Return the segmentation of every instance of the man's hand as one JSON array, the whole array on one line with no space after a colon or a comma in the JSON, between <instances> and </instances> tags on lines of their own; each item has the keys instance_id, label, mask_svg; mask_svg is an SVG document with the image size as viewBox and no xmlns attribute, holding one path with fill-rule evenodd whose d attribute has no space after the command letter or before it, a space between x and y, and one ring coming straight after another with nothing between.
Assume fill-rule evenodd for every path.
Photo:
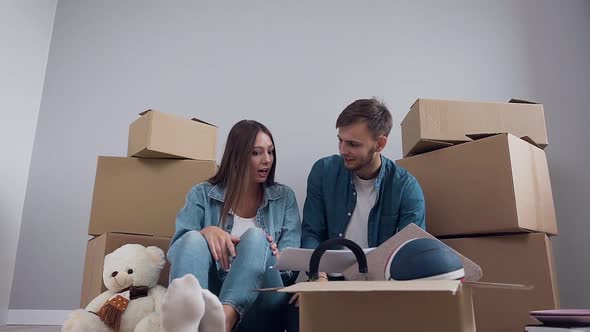
<instances>
[{"instance_id":1,"label":"man's hand","mask_svg":"<svg viewBox=\"0 0 590 332\"><path fill-rule=\"evenodd\" d=\"M200 231L207 241L211 253L214 260L220 262L223 269L226 270L230 269L229 257L236 257L235 245L241 240L239 238L231 235L219 227L215 226L208 226Z\"/></svg>"},{"instance_id":2,"label":"man's hand","mask_svg":"<svg viewBox=\"0 0 590 332\"><path fill-rule=\"evenodd\" d=\"M297 309L299 306L298 300L299 296L299 293L295 293L291 298L289 301L289 304L293 304ZM320 272L319 274L319 278L313 281L316 282L328 282L327 274L323 272Z\"/></svg>"}]
</instances>

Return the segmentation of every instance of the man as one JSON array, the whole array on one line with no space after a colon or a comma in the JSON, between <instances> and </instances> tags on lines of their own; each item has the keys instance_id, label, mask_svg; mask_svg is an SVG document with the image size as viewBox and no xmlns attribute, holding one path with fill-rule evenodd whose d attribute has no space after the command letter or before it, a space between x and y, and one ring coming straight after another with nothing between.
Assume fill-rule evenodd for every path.
<instances>
[{"instance_id":1,"label":"man","mask_svg":"<svg viewBox=\"0 0 590 332\"><path fill-rule=\"evenodd\" d=\"M416 179L408 172L381 154L386 145L392 126L392 116L384 104L374 98L356 100L345 108L339 116L336 122L339 144L339 154L320 159L313 166L308 178L306 199L304 204L302 230L302 247L314 249L322 242L331 238L342 237L352 240L364 248L377 247L412 222L425 229L425 209L423 193ZM320 279L328 280L326 274L320 274Z\"/></svg>"},{"instance_id":2,"label":"man","mask_svg":"<svg viewBox=\"0 0 590 332\"><path fill-rule=\"evenodd\" d=\"M416 179L408 172L380 154L386 146L392 125L392 116L384 104L374 98L356 100L345 108L339 116L336 122L339 144L339 154L320 159L313 166L308 178L306 199L304 203L301 246L305 248L314 249L323 241L334 238L342 237L352 240L364 248L377 247L412 222L425 229L425 207L423 193ZM295 306L289 306L287 332L299 331L298 294L295 294L289 303ZM343 276L320 272L318 281L343 280Z\"/></svg>"}]
</instances>

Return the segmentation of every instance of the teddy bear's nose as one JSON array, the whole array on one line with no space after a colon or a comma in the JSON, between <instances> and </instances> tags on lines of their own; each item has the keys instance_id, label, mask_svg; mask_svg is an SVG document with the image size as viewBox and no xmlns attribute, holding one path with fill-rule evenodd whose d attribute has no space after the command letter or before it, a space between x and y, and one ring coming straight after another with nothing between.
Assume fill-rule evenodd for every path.
<instances>
[{"instance_id":1,"label":"teddy bear's nose","mask_svg":"<svg viewBox=\"0 0 590 332\"><path fill-rule=\"evenodd\" d=\"M118 274L117 270L116 272L115 270L111 275L112 277L116 277Z\"/></svg>"}]
</instances>

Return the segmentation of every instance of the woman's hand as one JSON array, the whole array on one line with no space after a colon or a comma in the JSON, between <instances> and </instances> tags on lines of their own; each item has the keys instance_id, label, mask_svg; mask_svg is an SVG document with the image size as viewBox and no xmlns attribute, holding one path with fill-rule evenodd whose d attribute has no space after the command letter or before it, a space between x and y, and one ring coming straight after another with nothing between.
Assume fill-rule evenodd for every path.
<instances>
[{"instance_id":1,"label":"woman's hand","mask_svg":"<svg viewBox=\"0 0 590 332\"><path fill-rule=\"evenodd\" d=\"M219 227L217 226L208 226L200 231L207 241L212 255L215 261L220 262L223 269L227 271L230 267L230 257L236 257L235 245L239 242L239 238L231 235Z\"/></svg>"},{"instance_id":2,"label":"woman's hand","mask_svg":"<svg viewBox=\"0 0 590 332\"><path fill-rule=\"evenodd\" d=\"M267 239L270 245L270 250L271 248L272 253L276 258L276 260L278 260L280 256L280 253L278 249L277 245L274 241L273 237L271 235L267 235Z\"/></svg>"}]
</instances>

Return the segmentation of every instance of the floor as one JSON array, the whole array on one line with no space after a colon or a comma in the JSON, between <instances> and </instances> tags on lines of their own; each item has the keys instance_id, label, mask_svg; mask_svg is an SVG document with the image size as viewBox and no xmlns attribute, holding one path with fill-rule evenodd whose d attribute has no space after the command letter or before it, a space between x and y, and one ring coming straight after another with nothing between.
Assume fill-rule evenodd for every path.
<instances>
[{"instance_id":1,"label":"floor","mask_svg":"<svg viewBox=\"0 0 590 332\"><path fill-rule=\"evenodd\" d=\"M60 332L62 327L58 326L24 326L20 325L18 326L12 325L8 325L10 326L0 326L0 331L2 332L6 331L17 332Z\"/></svg>"}]
</instances>

